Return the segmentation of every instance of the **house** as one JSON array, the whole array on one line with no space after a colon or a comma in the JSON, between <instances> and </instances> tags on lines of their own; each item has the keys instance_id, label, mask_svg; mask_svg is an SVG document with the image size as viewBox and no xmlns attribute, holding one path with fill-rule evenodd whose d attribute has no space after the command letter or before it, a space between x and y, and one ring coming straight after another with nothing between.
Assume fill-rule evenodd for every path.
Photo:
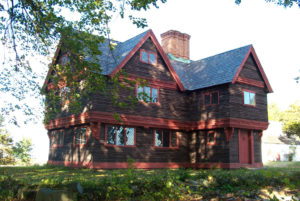
<instances>
[{"instance_id":1,"label":"house","mask_svg":"<svg viewBox=\"0 0 300 201\"><path fill-rule=\"evenodd\" d=\"M262 142L262 159L263 163L269 162L272 161L290 161L288 160L296 161L300 161L300 141L299 137L294 136L288 137L282 132L282 124L281 122L271 121L269 126L267 130L265 131L263 136L261 140Z\"/></svg>"},{"instance_id":2,"label":"house","mask_svg":"<svg viewBox=\"0 0 300 201\"><path fill-rule=\"evenodd\" d=\"M245 46L197 61L189 60L189 35L172 30L161 34L162 41L160 45L151 29L124 42L118 42L114 52L114 60L105 43L102 47L101 66L103 75L114 76L121 68L133 79L141 78L148 81L149 86L143 87L137 86L135 91L120 91L121 97L130 94L134 97L142 91L150 97L149 102L139 101L133 110L115 107L107 97L96 95L93 99L93 107L78 115L72 115L54 118L45 125L51 140L48 163L53 164L59 164L76 167L105 168L128 168L127 157L133 158L135 168L177 168L182 167L205 168L217 167L221 168L262 167L261 148L261 137L263 132L268 126L267 103L267 93L271 93L272 89L252 45ZM63 62L67 60L65 54L58 49L54 62ZM47 91L51 82L48 75L44 87ZM114 118L113 113L118 113L122 121L121 123Z\"/></svg>"}]
</instances>

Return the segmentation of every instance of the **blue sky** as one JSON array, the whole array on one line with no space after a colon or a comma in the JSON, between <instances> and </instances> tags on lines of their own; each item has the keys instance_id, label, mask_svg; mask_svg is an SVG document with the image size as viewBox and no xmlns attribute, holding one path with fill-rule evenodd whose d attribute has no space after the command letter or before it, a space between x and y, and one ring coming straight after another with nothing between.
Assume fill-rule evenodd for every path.
<instances>
[{"instance_id":1,"label":"blue sky","mask_svg":"<svg viewBox=\"0 0 300 201\"><path fill-rule=\"evenodd\" d=\"M191 35L190 46L190 55L192 60L196 60L249 44L253 44L256 52L274 91L274 93L268 95L268 103L275 102L284 110L288 105L300 99L300 84L296 84L293 79L299 71L300 67L300 9L297 7L285 9L272 3L267 3L263 0L243 0L241 5L236 5L233 0L170 0L165 4L161 4L159 9L152 8L151 11L135 13L146 18L149 25L147 29L151 28L160 42L160 34L171 29L180 31ZM18 140L23 137L32 138L34 145L34 150L33 155L39 162L46 162L48 153L49 143L47 135L42 123L35 124L30 124L19 128L9 125L8 127L11 134ZM143 29L138 29L127 20L122 19L119 17L114 17L111 26L111 38L116 40L123 41L144 31ZM47 65L39 65L38 60L46 60L50 61L51 58L44 58L40 57L30 62L38 66L38 71L45 73L47 69Z\"/></svg>"}]
</instances>

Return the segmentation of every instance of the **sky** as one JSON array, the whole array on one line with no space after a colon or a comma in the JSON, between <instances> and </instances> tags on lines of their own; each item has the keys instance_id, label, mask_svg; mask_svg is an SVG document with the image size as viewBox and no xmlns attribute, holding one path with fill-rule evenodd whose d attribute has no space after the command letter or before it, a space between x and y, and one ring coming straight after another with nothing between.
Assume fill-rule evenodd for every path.
<instances>
[{"instance_id":1,"label":"sky","mask_svg":"<svg viewBox=\"0 0 300 201\"><path fill-rule=\"evenodd\" d=\"M147 19L148 27L144 29L138 28L127 20L122 19L119 17L114 17L110 26L111 30L111 38L120 41L124 41L148 29L152 29L158 40L162 40L159 35L169 30L176 30L190 35L190 59L197 60L246 45L253 44L255 50L266 74L273 89L274 93L268 95L268 103L276 103L282 110L287 108L290 104L300 99L300 84L297 84L293 78L299 74L300 64L300 8L295 6L292 8L285 8L271 3L267 3L263 0L243 0L241 5L236 5L233 0L169 0L164 4L160 4L160 9L152 8L146 12L134 13ZM9 126L9 130L16 140L20 140L23 137L31 138L34 145L33 158L39 163L47 161L49 145L48 135L41 122L37 124L31 124L17 128L13 126ZM47 70L47 66L43 66L43 72Z\"/></svg>"}]
</instances>

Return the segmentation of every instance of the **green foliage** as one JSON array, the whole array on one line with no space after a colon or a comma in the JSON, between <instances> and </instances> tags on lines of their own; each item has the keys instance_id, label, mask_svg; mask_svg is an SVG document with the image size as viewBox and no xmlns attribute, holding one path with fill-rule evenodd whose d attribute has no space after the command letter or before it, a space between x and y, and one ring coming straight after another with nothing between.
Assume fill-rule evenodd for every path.
<instances>
[{"instance_id":1,"label":"green foliage","mask_svg":"<svg viewBox=\"0 0 300 201\"><path fill-rule=\"evenodd\" d=\"M281 112L278 107L276 103L270 103L272 104L268 104L268 119L272 121L280 121L281 117Z\"/></svg>"},{"instance_id":2,"label":"green foliage","mask_svg":"<svg viewBox=\"0 0 300 201\"><path fill-rule=\"evenodd\" d=\"M134 159L128 158L129 169L120 170L97 170L80 168L76 169L59 166L46 165L44 166L20 167L0 167L0 200L7 200L16 199L18 189L25 187L28 189L37 189L43 187L57 189L68 189L69 184L79 182L84 190L82 195L79 195L78 200L190 200L205 199L218 198L223 199L229 192L236 199L246 200L249 199L260 200L261 189L266 189L270 192L277 189L289 189L297 193L297 188L300 184L300 168L299 163L284 163L288 168L272 168L253 170L242 169L234 170L203 170L181 169L173 170L169 169L151 170L140 170L134 168ZM268 199L274 198L272 194ZM290 165L295 168L291 170Z\"/></svg>"},{"instance_id":3,"label":"green foliage","mask_svg":"<svg viewBox=\"0 0 300 201\"><path fill-rule=\"evenodd\" d=\"M300 8L300 1L298 0L264 0L267 2L271 2L276 4L280 6L288 7L292 7L295 4L299 6ZM236 5L237 4L239 4L243 1L241 0L235 0Z\"/></svg>"},{"instance_id":4,"label":"green foliage","mask_svg":"<svg viewBox=\"0 0 300 201\"><path fill-rule=\"evenodd\" d=\"M13 153L16 160L21 162L21 164L29 164L31 160L31 156L30 153L32 150L32 144L31 140L24 138L19 142L17 142L13 148Z\"/></svg>"},{"instance_id":5,"label":"green foliage","mask_svg":"<svg viewBox=\"0 0 300 201\"><path fill-rule=\"evenodd\" d=\"M127 17L138 27L146 27L146 19L135 17L132 15L126 15L125 10L137 11L150 9L151 5L157 8L159 2L165 3L167 0L122 0L114 1L110 0L104 1L91 0L81 1L70 1L56 0L52 1L36 0L19 1L5 0L0 2L0 38L7 52L14 52L15 54L7 54L4 62L5 67L0 73L0 92L15 97L18 102L25 100L27 96L36 97L40 96L40 88L38 82L38 75L34 74L30 65L27 61L30 58L37 55L50 56L50 53L54 51L57 43L63 53L67 54L70 60L66 65L54 64L49 66L53 73L50 77L54 85L54 90L45 96L46 112L45 122L52 118L63 109L56 101L60 99L58 89L62 87L62 84L70 88L70 96L69 105L66 106L68 111L72 113L78 113L84 109L80 103L84 99L88 99L94 91L110 94L114 102L119 98L115 93L122 87L117 78L108 79L102 75L98 56L102 54L99 48L107 37L112 51L114 47L114 42L110 39L109 32L110 34L109 24L113 16L118 15L123 18ZM1 109L1 114L9 116L14 110L22 110L24 114L36 116L41 109L33 110L26 102L16 104L8 102L6 107ZM113 82L113 88L108 88L107 82ZM17 122L16 117L12 117L13 123Z\"/></svg>"},{"instance_id":6,"label":"green foliage","mask_svg":"<svg viewBox=\"0 0 300 201\"><path fill-rule=\"evenodd\" d=\"M32 150L32 145L31 140L24 138L19 142L16 142L15 146L13 143L13 140L9 133L4 129L1 129L4 120L0 115L0 165L9 165L17 163L20 164L29 164L31 159L30 151Z\"/></svg>"},{"instance_id":7,"label":"green foliage","mask_svg":"<svg viewBox=\"0 0 300 201\"><path fill-rule=\"evenodd\" d=\"M300 136L300 103L299 101L292 104L290 105L288 109L281 114L281 120L283 123L283 132L287 134L289 136Z\"/></svg>"}]
</instances>

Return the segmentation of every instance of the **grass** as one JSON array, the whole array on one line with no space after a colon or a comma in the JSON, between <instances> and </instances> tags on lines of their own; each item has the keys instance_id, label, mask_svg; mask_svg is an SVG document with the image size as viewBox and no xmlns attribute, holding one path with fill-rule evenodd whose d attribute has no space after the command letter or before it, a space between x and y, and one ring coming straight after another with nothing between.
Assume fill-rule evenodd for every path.
<instances>
[{"instance_id":1,"label":"grass","mask_svg":"<svg viewBox=\"0 0 300 201\"><path fill-rule=\"evenodd\" d=\"M0 200L6 200L17 199L18 195L18 189L23 188L35 190L44 187L59 189L66 188L70 183L78 182L84 187L84 194L79 196L79 200L193 200L217 198L226 199L232 198L263 199L261 198L272 199L284 195L288 194L289 196L300 197L300 162L273 162L268 164L262 169L252 169L224 170L216 169L204 170L182 169L137 170L132 168L121 170L112 170L76 169L59 166L53 166L49 165L41 166L19 167L0 167Z\"/></svg>"}]
</instances>

